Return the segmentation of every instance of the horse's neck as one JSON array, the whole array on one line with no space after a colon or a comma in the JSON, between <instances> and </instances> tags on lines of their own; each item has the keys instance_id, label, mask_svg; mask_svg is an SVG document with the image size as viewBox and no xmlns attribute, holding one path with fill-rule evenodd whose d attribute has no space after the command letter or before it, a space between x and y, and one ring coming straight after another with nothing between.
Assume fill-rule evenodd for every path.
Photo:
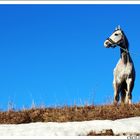
<instances>
[{"instance_id":1,"label":"horse's neck","mask_svg":"<svg viewBox=\"0 0 140 140\"><path fill-rule=\"evenodd\" d=\"M126 46L124 50L123 51L120 47L121 57L121 59L124 64L128 64L126 63L130 62L130 55L128 51L128 48Z\"/></svg>"}]
</instances>

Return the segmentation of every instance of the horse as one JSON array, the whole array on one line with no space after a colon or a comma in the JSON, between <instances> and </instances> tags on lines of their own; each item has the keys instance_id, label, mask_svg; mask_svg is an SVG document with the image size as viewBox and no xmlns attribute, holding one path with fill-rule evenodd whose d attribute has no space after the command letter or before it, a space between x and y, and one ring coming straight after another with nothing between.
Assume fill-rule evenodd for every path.
<instances>
[{"instance_id":1,"label":"horse","mask_svg":"<svg viewBox=\"0 0 140 140\"><path fill-rule=\"evenodd\" d=\"M132 104L132 91L134 86L135 78L135 71L134 64L130 55L129 48L129 43L127 38L122 29L121 29L119 25L112 34L112 35L105 40L104 44L105 48L115 48L116 46L120 47L120 58L115 68L114 69L114 77L113 81L114 93L114 104L118 104L120 96L121 93L121 104Z\"/></svg>"}]
</instances>

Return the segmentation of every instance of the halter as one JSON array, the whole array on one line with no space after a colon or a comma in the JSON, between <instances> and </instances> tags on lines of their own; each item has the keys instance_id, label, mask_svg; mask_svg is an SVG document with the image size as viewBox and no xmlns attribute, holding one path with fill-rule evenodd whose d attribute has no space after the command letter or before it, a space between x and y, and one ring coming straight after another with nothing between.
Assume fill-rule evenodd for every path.
<instances>
[{"instance_id":1,"label":"halter","mask_svg":"<svg viewBox=\"0 0 140 140\"><path fill-rule=\"evenodd\" d=\"M106 39L112 43L112 44L117 45L118 45L119 41L117 42L115 42L109 37ZM120 25L118 25L118 26L113 33L119 30L122 31L120 27ZM120 42L122 40L121 38Z\"/></svg>"},{"instance_id":2,"label":"halter","mask_svg":"<svg viewBox=\"0 0 140 140\"><path fill-rule=\"evenodd\" d=\"M119 46L121 49L127 53L131 53L126 49L125 49L120 46Z\"/></svg>"},{"instance_id":3,"label":"halter","mask_svg":"<svg viewBox=\"0 0 140 140\"><path fill-rule=\"evenodd\" d=\"M109 37L106 39L112 43L112 44L117 45L118 45L118 42L115 42Z\"/></svg>"},{"instance_id":4,"label":"halter","mask_svg":"<svg viewBox=\"0 0 140 140\"><path fill-rule=\"evenodd\" d=\"M121 49L127 53L129 53L129 51L128 50L123 48L118 44L119 42L120 41L116 42L115 42L109 37L106 39L109 41L114 45L118 45ZM120 42L122 40L121 38Z\"/></svg>"}]
</instances>

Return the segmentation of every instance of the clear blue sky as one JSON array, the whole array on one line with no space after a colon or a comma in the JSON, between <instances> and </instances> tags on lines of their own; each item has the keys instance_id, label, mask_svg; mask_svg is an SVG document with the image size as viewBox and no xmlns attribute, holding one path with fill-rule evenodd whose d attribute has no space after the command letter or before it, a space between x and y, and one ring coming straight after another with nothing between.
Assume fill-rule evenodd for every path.
<instances>
[{"instance_id":1,"label":"clear blue sky","mask_svg":"<svg viewBox=\"0 0 140 140\"><path fill-rule=\"evenodd\" d=\"M137 54L131 54L136 70L136 77L135 86L133 92L133 102L138 102L140 99L140 5L0 5L0 109L7 109L7 105L10 101L14 102L15 108L30 107L33 100L37 106L44 104L47 106L72 105L76 104L79 105L83 105L87 103L104 104L110 101L113 96L113 89L112 85L113 77L113 70L120 56L119 48L111 49L106 49L103 45L104 41L113 31L118 24L121 26L129 40L130 46L130 51Z\"/></svg>"}]
</instances>

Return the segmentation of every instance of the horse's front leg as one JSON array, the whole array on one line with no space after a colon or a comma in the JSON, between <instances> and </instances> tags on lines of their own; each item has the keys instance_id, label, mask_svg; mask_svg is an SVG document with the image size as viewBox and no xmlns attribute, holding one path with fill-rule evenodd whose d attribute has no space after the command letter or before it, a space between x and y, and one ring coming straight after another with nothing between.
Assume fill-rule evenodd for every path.
<instances>
[{"instance_id":1,"label":"horse's front leg","mask_svg":"<svg viewBox=\"0 0 140 140\"><path fill-rule=\"evenodd\" d=\"M117 105L119 100L119 93L120 87L118 83L114 80L113 82L114 92L114 104Z\"/></svg>"},{"instance_id":2,"label":"horse's front leg","mask_svg":"<svg viewBox=\"0 0 140 140\"><path fill-rule=\"evenodd\" d=\"M134 83L134 80L132 78L128 78L126 81L127 85L127 89L125 103L128 104L132 104L132 91Z\"/></svg>"}]
</instances>

